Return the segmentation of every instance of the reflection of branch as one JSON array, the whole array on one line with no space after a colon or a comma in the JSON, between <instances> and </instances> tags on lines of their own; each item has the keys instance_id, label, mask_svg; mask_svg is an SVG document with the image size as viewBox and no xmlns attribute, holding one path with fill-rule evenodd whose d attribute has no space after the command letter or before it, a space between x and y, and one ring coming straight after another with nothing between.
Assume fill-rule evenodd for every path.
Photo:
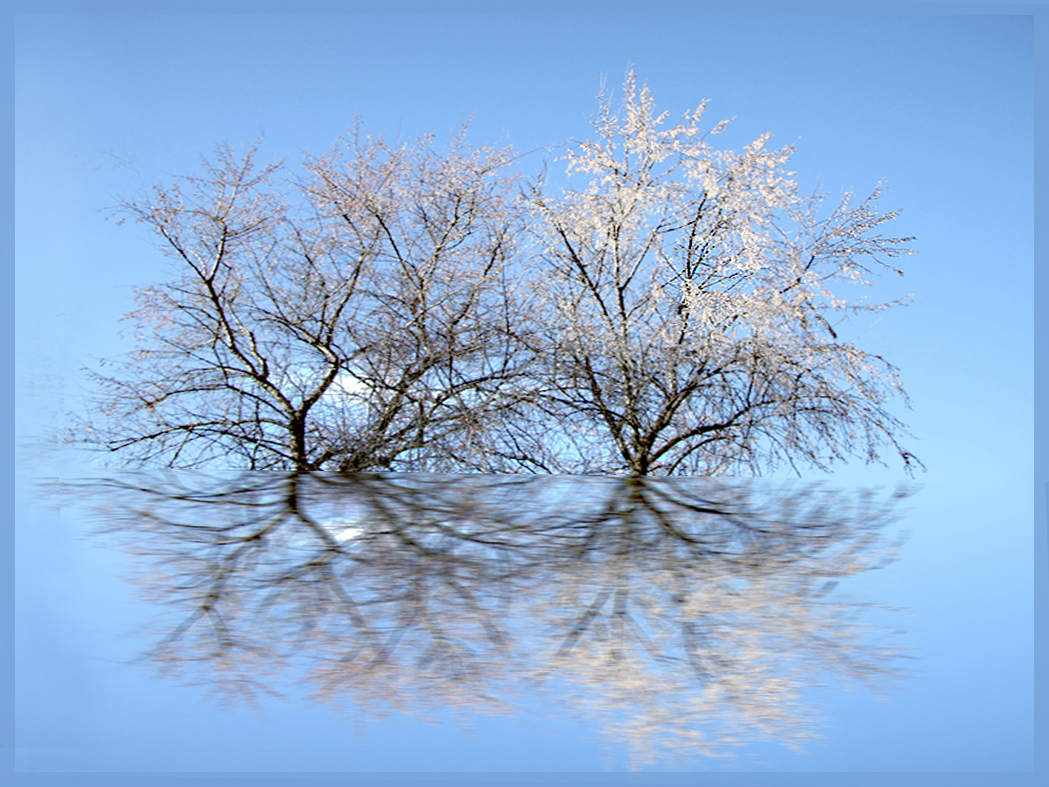
<instances>
[{"instance_id":1,"label":"reflection of branch","mask_svg":"<svg viewBox=\"0 0 1049 787\"><path fill-rule=\"evenodd\" d=\"M122 534L152 568L139 581L144 590L182 615L149 656L166 669L189 669L227 695L252 701L257 691L273 691L266 677L301 663L315 700L381 715L397 708L419 712L443 706L479 711L509 710L502 697L525 684L556 688L578 711L604 719L641 764L676 747L721 755L732 742L772 737L794 745L810 734L798 697L826 671L863 683L895 675L899 649L872 646L854 614L865 606L840 602L826 595L839 579L884 565L894 553L880 533L894 518L895 497L850 496L817 487L771 490L750 483L696 479L517 477L297 473L282 476L248 475L199 490L199 477L110 481L86 493L105 492L106 532Z\"/></svg>"},{"instance_id":2,"label":"reflection of branch","mask_svg":"<svg viewBox=\"0 0 1049 787\"><path fill-rule=\"evenodd\" d=\"M570 652L576 640L583 634L590 623L598 613L612 591L604 590L585 613L581 616L573 628L566 637L564 642L558 651L556 656L561 657Z\"/></svg>"}]
</instances>

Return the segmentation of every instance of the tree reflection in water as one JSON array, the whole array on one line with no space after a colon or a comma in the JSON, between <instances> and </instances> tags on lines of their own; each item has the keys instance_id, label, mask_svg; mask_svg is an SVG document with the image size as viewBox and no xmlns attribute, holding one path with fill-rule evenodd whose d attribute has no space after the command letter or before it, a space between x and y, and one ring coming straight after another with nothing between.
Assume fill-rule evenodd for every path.
<instances>
[{"instance_id":1,"label":"tree reflection in water","mask_svg":"<svg viewBox=\"0 0 1049 787\"><path fill-rule=\"evenodd\" d=\"M795 748L816 736L803 692L834 677L875 687L901 675L902 650L860 619L869 606L827 595L840 579L886 565L899 549L882 535L906 489L887 495L835 492L819 486L770 487L751 480L603 477L386 474L258 473L221 480L195 475L131 475L82 487L104 518L100 531L117 535L140 558L135 582L166 610L165 635L146 656L163 670L212 687L226 700L256 701L263 694L277 695L278 676L300 672L314 699L331 704L358 723L396 711L425 715L446 707L460 713L510 713L523 695L547 691L551 703L600 722L610 741L627 748L633 768L692 755L720 756L749 741L775 740Z\"/></svg>"}]
</instances>

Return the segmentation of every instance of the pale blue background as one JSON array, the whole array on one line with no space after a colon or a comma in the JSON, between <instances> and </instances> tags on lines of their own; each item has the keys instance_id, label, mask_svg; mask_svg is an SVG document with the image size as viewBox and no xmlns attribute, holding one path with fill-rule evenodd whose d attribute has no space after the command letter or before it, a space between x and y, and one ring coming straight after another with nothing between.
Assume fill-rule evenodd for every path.
<instances>
[{"instance_id":1,"label":"pale blue background","mask_svg":"<svg viewBox=\"0 0 1049 787\"><path fill-rule=\"evenodd\" d=\"M74 540L82 520L31 507L25 488L34 477L75 474L87 466L83 456L44 456L33 445L67 410L82 406L81 365L129 349L119 318L131 308L130 287L163 276L161 258L141 230L105 223L100 210L156 178L193 171L198 155L221 141L243 147L264 132L263 158L323 152L359 113L368 129L403 138L430 131L443 138L471 115L476 143L511 143L521 150L586 134L601 79L615 89L632 62L661 107L677 115L710 97L707 119L738 118L721 140L738 148L767 129L776 144L797 143L796 168L803 186L867 191L886 178L885 206L905 209L892 232L916 236L920 255L904 259L907 276L883 280L873 296L915 295L914 305L856 323L861 345L899 365L915 409L903 414L921 440L914 447L929 468L905 526L913 534L903 562L853 584L853 593L911 609L909 643L920 649L925 675L887 703L863 693L825 697L828 743L804 757L766 746L767 767L743 759L737 769L779 771L1020 771L1032 768L1033 200L1032 23L1025 17L959 16L167 17L22 17L16 29L16 425L21 486L18 553L18 738L24 769L203 770L597 770L623 767L603 760L592 730L568 723L478 720L476 739L449 725L381 724L362 739L322 709L277 705L267 719L219 711L185 691L119 665L142 642L117 636L137 622L138 609L116 578L116 557ZM900 471L845 467L830 479L841 485L892 484ZM734 766L695 760L695 770Z\"/></svg>"}]
</instances>

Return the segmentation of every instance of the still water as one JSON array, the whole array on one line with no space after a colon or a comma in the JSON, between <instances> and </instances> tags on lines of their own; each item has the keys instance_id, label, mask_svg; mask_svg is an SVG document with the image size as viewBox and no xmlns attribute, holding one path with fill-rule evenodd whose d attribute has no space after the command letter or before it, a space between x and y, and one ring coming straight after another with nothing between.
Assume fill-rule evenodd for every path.
<instances>
[{"instance_id":1,"label":"still water","mask_svg":"<svg viewBox=\"0 0 1049 787\"><path fill-rule=\"evenodd\" d=\"M940 742L932 717L949 729L960 702L952 691L981 672L988 650L1022 654L1022 615L1001 611L969 607L969 624L989 618L961 662L936 622L898 603L901 588L921 589L916 574L939 571L941 591L969 586L899 536L915 497L905 488L867 492L749 480L394 474L161 474L38 480L23 489L18 522L18 771L330 771L922 770L967 770L962 741ZM1023 688L1014 672L1007 694L1013 726L1006 749L973 730L969 747L988 745L1002 770L1023 769L1031 742L1022 734ZM971 712L980 698L970 682Z\"/></svg>"}]
</instances>

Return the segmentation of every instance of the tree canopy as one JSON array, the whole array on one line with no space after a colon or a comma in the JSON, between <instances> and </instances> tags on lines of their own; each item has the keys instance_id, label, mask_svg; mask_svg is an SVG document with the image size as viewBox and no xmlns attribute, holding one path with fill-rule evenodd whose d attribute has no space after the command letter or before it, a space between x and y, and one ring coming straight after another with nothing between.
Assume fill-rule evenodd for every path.
<instances>
[{"instance_id":1,"label":"tree canopy","mask_svg":"<svg viewBox=\"0 0 1049 787\"><path fill-rule=\"evenodd\" d=\"M826 468L853 457L881 463L888 449L909 469L918 461L901 442L908 432L889 407L906 396L893 365L839 337L836 327L852 313L888 308L846 298L845 286L867 283L877 269L901 272L891 263L911 239L881 234L897 213L879 211L880 186L863 200L847 195L829 210L821 193L803 197L788 167L793 148L770 149L768 133L736 153L711 146L727 123L703 127L705 102L673 126L630 71L619 100L602 93L591 139L566 145L568 188L556 188L544 171L532 177L510 171L520 159L511 149L471 148L464 129L443 151L429 137L398 145L364 134L358 125L325 156L305 157L300 168L259 164L257 145L242 155L221 147L198 175L183 176L119 207L120 214L151 229L172 261L171 278L138 291L137 350L93 375L100 394L89 415L77 423L75 437L133 463L193 469L216 464L252 469L675 474L760 473L780 466Z\"/></svg>"}]
</instances>

